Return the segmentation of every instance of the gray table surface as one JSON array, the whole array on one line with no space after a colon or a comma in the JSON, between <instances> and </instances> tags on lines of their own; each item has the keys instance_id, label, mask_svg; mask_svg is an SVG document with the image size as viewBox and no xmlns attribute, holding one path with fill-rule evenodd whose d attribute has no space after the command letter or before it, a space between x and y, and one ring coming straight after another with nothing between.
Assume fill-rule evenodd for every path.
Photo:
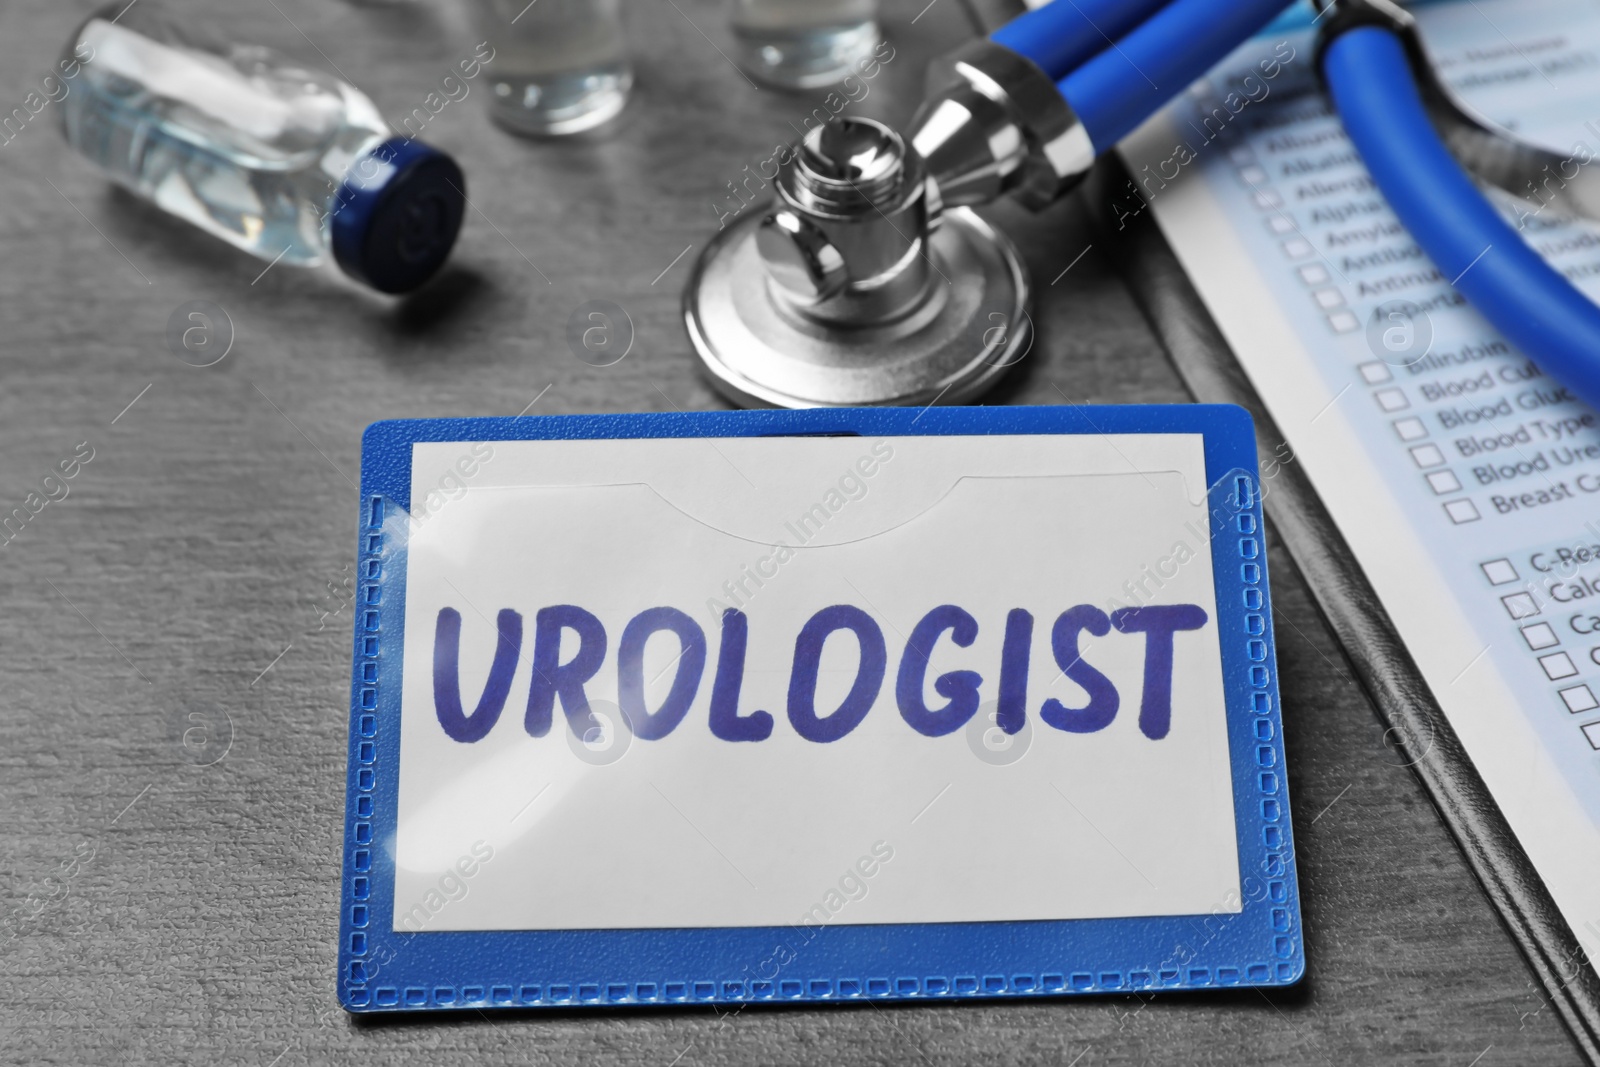
<instances>
[{"instance_id":1,"label":"gray table surface","mask_svg":"<svg viewBox=\"0 0 1600 1067\"><path fill-rule=\"evenodd\" d=\"M426 135L467 167L474 206L447 275L405 303L373 298L326 275L256 262L118 192L63 145L48 109L0 148L0 374L0 511L9 511L83 441L95 452L64 499L48 504L0 557L0 1059L12 1063L550 1063L681 1064L913 1062L1527 1064L1577 1063L1575 1050L1410 772L1397 757L1282 550L1271 550L1287 747L1310 975L1292 991L899 1007L751 1008L730 1019L699 1009L351 1021L334 1000L349 654L343 587L352 553L361 430L377 418L515 414L539 396L532 414L716 408L679 326L680 253L710 236L725 183L767 155L825 95L757 93L718 52L726 33L716 0L654 0L628 5L640 86L607 136L553 145L512 140L488 124L481 91L439 113ZM1035 352L993 402L1185 402L1179 379L1092 237L1083 203L1070 199L1038 218L998 209L1040 285ZM212 6L208 16L236 36L326 58L397 119L418 105L472 43L453 4L273 0ZM885 19L897 53L853 111L898 123L909 115L927 58L971 32L956 1L888 0ZM19 0L0 13L0 114L36 88L86 4ZM637 332L629 358L604 369L581 362L563 340L570 313L595 298L625 307ZM237 335L226 359L203 370L180 362L165 340L169 314L191 299L225 307Z\"/></svg>"}]
</instances>

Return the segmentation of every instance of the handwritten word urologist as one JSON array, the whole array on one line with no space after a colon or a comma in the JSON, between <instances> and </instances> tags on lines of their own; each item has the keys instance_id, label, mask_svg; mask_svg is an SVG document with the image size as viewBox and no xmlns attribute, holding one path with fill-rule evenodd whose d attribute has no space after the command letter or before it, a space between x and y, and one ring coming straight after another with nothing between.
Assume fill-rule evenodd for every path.
<instances>
[{"instance_id":1,"label":"handwritten word urologist","mask_svg":"<svg viewBox=\"0 0 1600 1067\"><path fill-rule=\"evenodd\" d=\"M1139 730L1152 741L1167 737L1171 723L1173 666L1178 633L1200 630L1209 620L1205 609L1193 604L1148 605L1105 612L1087 603L1064 610L1050 626L1051 647L1056 667L1087 694L1086 704L1072 707L1053 697L1043 701L1036 714L1047 726L1071 733L1091 733L1107 728L1123 703L1115 684L1080 654L1079 639L1084 630L1097 637L1116 632L1144 639L1143 681L1138 716ZM877 701L890 665L883 629L869 613L851 604L823 607L810 617L795 639L786 706L788 723L803 739L820 744L837 741L858 727ZM639 740L664 739L683 723L700 690L709 660L704 629L687 613L665 605L640 611L623 628L616 654L618 705ZM609 640L600 618L575 604L540 608L534 620L531 680L522 725L533 738L549 734L558 702L578 738L598 727L584 689L605 664ZM935 738L961 729L976 714L985 680L976 670L950 670L932 684L945 703L930 707L924 698L930 655L945 636L960 649L973 645L980 622L962 607L945 603L926 612L907 637L892 684L901 718L918 734ZM436 719L449 738L467 744L483 739L501 718L523 647L523 616L515 610L501 610L496 621L497 644L484 689L471 713L464 710L459 681L461 614L448 606L437 613L432 682ZM766 740L774 732L774 714L764 710L741 711L740 703L750 622L743 611L731 608L722 613L719 650L711 684L708 726L715 737L729 742ZM1006 614L997 681L996 725L1010 735L1022 730L1027 717L1028 678L1035 620L1029 611L1014 608ZM853 684L837 708L820 712L815 703L824 643L836 634L855 643L860 654ZM670 690L656 710L646 707L644 651L650 636L673 633L681 648ZM565 630L576 636L576 650L562 663L560 653Z\"/></svg>"}]
</instances>

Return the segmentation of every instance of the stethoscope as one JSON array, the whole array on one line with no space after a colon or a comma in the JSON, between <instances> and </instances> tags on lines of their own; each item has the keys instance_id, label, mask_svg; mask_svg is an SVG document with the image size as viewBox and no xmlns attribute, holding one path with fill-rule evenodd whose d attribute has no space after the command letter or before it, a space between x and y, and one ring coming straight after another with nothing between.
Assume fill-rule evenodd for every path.
<instances>
[{"instance_id":1,"label":"stethoscope","mask_svg":"<svg viewBox=\"0 0 1600 1067\"><path fill-rule=\"evenodd\" d=\"M684 313L689 334L716 386L739 403L786 406L958 403L975 399L1029 352L1033 341L1027 273L1009 239L970 210L1006 195L1041 208L1080 182L1097 158L1282 12L1286 0L1054 0L931 64L928 97L903 135L873 120L845 118L810 129L797 147L777 156L770 209L742 214L704 249L685 292ZM1482 194L1462 163L1483 181L1519 194L1535 187L1580 214L1598 214L1600 198L1582 164L1524 143L1462 108L1434 75L1411 16L1388 0L1315 0L1321 29L1316 62L1336 109L1379 189L1422 250L1496 329L1581 399L1600 407L1600 309L1524 241Z\"/></svg>"}]
</instances>

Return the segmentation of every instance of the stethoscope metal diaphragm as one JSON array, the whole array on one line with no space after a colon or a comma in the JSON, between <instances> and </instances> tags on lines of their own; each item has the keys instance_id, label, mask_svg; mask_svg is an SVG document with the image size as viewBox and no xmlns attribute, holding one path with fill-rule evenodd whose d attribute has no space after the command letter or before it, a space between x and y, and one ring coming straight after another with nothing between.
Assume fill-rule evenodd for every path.
<instances>
[{"instance_id":1,"label":"stethoscope metal diaphragm","mask_svg":"<svg viewBox=\"0 0 1600 1067\"><path fill-rule=\"evenodd\" d=\"M1028 353L1033 339L1028 275L1012 242L966 207L945 209L920 157L891 129L869 119L844 119L812 130L779 170L776 199L766 211L749 213L717 234L696 262L684 296L684 317L691 341L717 389L740 405L792 407L949 404L970 401L984 392Z\"/></svg>"}]
</instances>

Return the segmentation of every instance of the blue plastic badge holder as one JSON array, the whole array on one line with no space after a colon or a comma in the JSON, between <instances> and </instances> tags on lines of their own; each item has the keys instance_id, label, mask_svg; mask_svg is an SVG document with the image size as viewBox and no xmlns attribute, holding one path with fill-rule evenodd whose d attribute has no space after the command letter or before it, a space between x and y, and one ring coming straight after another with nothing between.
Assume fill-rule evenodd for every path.
<instances>
[{"instance_id":1,"label":"blue plastic badge holder","mask_svg":"<svg viewBox=\"0 0 1600 1067\"><path fill-rule=\"evenodd\" d=\"M1305 966L1285 774L1258 473L1251 421L1240 407L1182 406L872 409L420 420L376 423L364 439L338 982L339 1000L351 1012L518 1007L1022 997L1288 985L1300 980ZM434 442L509 454L513 443L709 439L708 472L743 439L783 439L798 449L844 436L915 444L919 438L953 438L965 450L997 437L1074 438L1122 453L1142 435L1181 435L1202 441L1206 523L1190 524L1209 544L1226 749L1223 780L1231 784L1237 896L1212 908L1132 917L896 922L892 911L870 922L834 923L816 931L798 923L606 927L451 929L401 922L408 900L397 904L396 842L401 833L401 706L407 671L439 677L439 659L406 658L407 559L405 517L426 514L433 505L413 498L413 455ZM445 870L446 885L468 884L489 847L481 842ZM450 905L452 926L471 925L490 891L476 889ZM522 726L522 695L513 693L498 729L514 732ZM720 914L718 900L695 899L690 888L683 905L698 914ZM888 690L893 690L901 634L889 630ZM716 665L718 636L708 624L707 687ZM481 670L470 685L462 668L467 709L483 686ZM605 874L574 869L565 876L580 885ZM895 720L909 744L953 739L922 738ZM1024 819L1033 834L1052 832L1052 822ZM1109 539L1118 537L1117 515L1102 515ZM1160 788L1159 783L1129 781L1126 790ZM1020 514L1004 516L1002 527L1029 521ZM533 605L526 606L528 639L534 628ZM559 711L549 741L566 726ZM665 745L640 733L636 745Z\"/></svg>"}]
</instances>

